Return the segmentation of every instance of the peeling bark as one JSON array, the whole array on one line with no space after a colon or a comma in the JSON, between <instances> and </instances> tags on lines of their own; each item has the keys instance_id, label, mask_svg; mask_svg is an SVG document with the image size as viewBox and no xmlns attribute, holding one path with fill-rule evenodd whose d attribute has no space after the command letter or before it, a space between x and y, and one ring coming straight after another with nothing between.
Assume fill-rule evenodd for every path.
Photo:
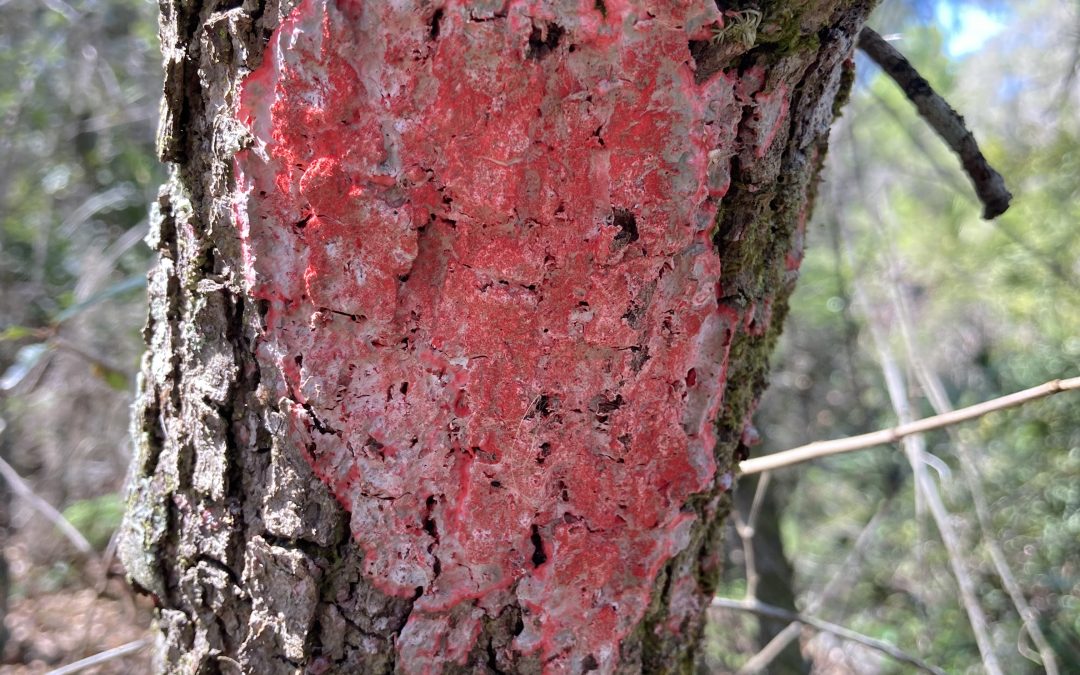
<instances>
[{"instance_id":1,"label":"peeling bark","mask_svg":"<svg viewBox=\"0 0 1080 675\"><path fill-rule=\"evenodd\" d=\"M662 2L378 2L306 0L298 6L163 2L161 30L166 72L159 152L173 169L155 207L150 240L161 256L150 276L150 313L134 430L137 451L120 551L132 579L159 602L159 667L167 672L215 672L237 663L246 672L688 672L693 663L718 565L718 539L738 458L801 259L803 233L834 110L846 95L852 45L870 2L769 3L752 39L714 39L741 9L697 0Z\"/></svg>"}]
</instances>

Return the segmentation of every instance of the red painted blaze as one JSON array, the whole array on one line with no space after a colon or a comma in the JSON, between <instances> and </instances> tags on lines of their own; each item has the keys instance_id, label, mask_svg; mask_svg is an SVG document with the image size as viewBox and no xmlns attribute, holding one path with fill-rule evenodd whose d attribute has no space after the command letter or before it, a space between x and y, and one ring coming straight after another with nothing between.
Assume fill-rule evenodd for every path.
<instances>
[{"instance_id":1,"label":"red painted blaze","mask_svg":"<svg viewBox=\"0 0 1080 675\"><path fill-rule=\"evenodd\" d=\"M384 592L418 597L398 647L407 671L426 671L469 654L483 618L514 602L525 608L524 627L513 648L542 655L550 672L579 671L585 663L610 671L622 639L642 617L660 566L686 545L692 517L682 510L690 495L712 488L715 478L713 419L719 408L731 330L744 317L716 306L720 264L707 236L728 179L741 106L740 83L718 76L696 85L687 41L707 37L720 18L713 0L620 1L388 2L305 0L275 33L264 62L243 84L240 114L256 141L237 156L237 214L251 294L269 305L260 354L279 372L277 393L315 470L351 513L352 533L365 552L365 572Z\"/></svg>"}]
</instances>

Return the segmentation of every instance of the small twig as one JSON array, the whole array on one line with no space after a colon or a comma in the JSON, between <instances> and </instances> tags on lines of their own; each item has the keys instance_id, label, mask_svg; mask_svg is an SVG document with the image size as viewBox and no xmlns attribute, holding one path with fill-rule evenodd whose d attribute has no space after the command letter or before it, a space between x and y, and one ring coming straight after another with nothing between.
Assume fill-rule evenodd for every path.
<instances>
[{"instance_id":1,"label":"small twig","mask_svg":"<svg viewBox=\"0 0 1080 675\"><path fill-rule=\"evenodd\" d=\"M75 548L84 556L93 557L94 553L93 547L81 533L54 507L35 493L15 470L4 460L0 457L0 474L12 489L13 493L27 501L30 505L58 528Z\"/></svg>"},{"instance_id":2,"label":"small twig","mask_svg":"<svg viewBox=\"0 0 1080 675\"><path fill-rule=\"evenodd\" d=\"M756 601L748 601L714 597L711 602L712 607L748 612L783 621L796 622L850 641L858 643L887 655L896 660L907 663L927 672L944 675L944 671L926 662L899 649L891 643L856 632L842 626L812 617L803 615Z\"/></svg>"},{"instance_id":3,"label":"small twig","mask_svg":"<svg viewBox=\"0 0 1080 675\"><path fill-rule=\"evenodd\" d=\"M69 675L136 652L147 646L150 642L148 638L139 639L99 653L53 670L48 672L47 675Z\"/></svg>"},{"instance_id":4,"label":"small twig","mask_svg":"<svg viewBox=\"0 0 1080 675\"><path fill-rule=\"evenodd\" d=\"M837 568L832 577L819 594L810 598L805 608L805 612L815 612L833 600L834 595L843 588L851 589L858 570L852 568L858 563L885 513L886 506L891 502L894 495L890 494L881 500L871 518L857 536L845 559ZM738 674L763 672L788 645L800 635L802 624L796 621L790 623L762 648L740 667Z\"/></svg>"},{"instance_id":5,"label":"small twig","mask_svg":"<svg viewBox=\"0 0 1080 675\"><path fill-rule=\"evenodd\" d=\"M905 57L877 33L868 27L863 27L858 39L858 46L893 79L915 106L921 116L959 157L963 167L973 183L977 195L984 206L983 218L990 220L1004 213L1009 206L1012 196L1005 186L1003 178L986 160L972 134L967 128L963 119L941 96L937 94Z\"/></svg>"},{"instance_id":6,"label":"small twig","mask_svg":"<svg viewBox=\"0 0 1080 675\"><path fill-rule=\"evenodd\" d=\"M733 516L736 532L740 539L743 551L746 582L745 599L749 601L756 600L757 589L760 578L757 571L753 538L759 513L772 475L766 472L758 480L747 517L744 519L741 512L737 509L733 511Z\"/></svg>"},{"instance_id":7,"label":"small twig","mask_svg":"<svg viewBox=\"0 0 1080 675\"><path fill-rule=\"evenodd\" d=\"M918 420L887 429L830 441L819 441L785 451L743 461L739 466L741 473L747 475L773 470L823 457L850 452L893 443L907 436L946 427L977 418L993 412L1017 406L1027 402L1062 392L1080 389L1080 376L1067 379L1058 379L1025 390L946 413Z\"/></svg>"},{"instance_id":8,"label":"small twig","mask_svg":"<svg viewBox=\"0 0 1080 675\"><path fill-rule=\"evenodd\" d=\"M958 587L961 602L966 613L980 653L983 667L988 675L1003 675L1003 671L998 661L989 632L989 625L977 594L975 584L967 568L963 549L953 524L953 517L945 506L937 486L927 471L924 457L926 453L924 436L920 435L908 435L903 441L905 452L913 472L917 494L921 494L930 512L946 550L948 560ZM899 368L885 344L882 329L871 323L887 388L893 408L902 421L910 420L912 416L903 377Z\"/></svg>"},{"instance_id":9,"label":"small twig","mask_svg":"<svg viewBox=\"0 0 1080 675\"><path fill-rule=\"evenodd\" d=\"M756 567L755 553L753 543L753 530L746 522L738 510L734 510L732 514L736 532L740 539L743 553L746 583L744 598L748 601L755 601L759 578Z\"/></svg>"},{"instance_id":10,"label":"small twig","mask_svg":"<svg viewBox=\"0 0 1080 675\"><path fill-rule=\"evenodd\" d=\"M758 481L746 521L748 528L748 536L753 536L764 500L771 478L771 474L765 472Z\"/></svg>"},{"instance_id":11,"label":"small twig","mask_svg":"<svg viewBox=\"0 0 1080 675\"><path fill-rule=\"evenodd\" d=\"M1026 658L1042 665L1048 675L1059 675L1056 653L1039 626L1038 613L1028 602L993 531L990 511L983 493L978 468L978 462L964 441L950 427L949 432L960 461L959 466L972 500L984 543L996 570L1022 622L1022 628L1018 637L1018 651ZM916 378L933 408L938 414L951 412L953 408L940 377L926 363L915 346L909 300L906 294L895 281L891 289L902 338ZM1038 654L1031 654L1026 651L1022 638L1025 631L1037 647Z\"/></svg>"},{"instance_id":12,"label":"small twig","mask_svg":"<svg viewBox=\"0 0 1080 675\"><path fill-rule=\"evenodd\" d=\"M767 644L754 654L736 671L736 675L747 675L765 672L767 667L800 635L804 624L798 621L790 621L786 627L775 635Z\"/></svg>"}]
</instances>

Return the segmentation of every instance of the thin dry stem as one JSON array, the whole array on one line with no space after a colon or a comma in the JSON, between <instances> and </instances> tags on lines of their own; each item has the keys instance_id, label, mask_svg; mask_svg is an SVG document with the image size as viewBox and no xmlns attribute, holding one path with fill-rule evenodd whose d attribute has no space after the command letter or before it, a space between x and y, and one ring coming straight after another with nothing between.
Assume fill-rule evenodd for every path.
<instances>
[{"instance_id":1,"label":"thin dry stem","mask_svg":"<svg viewBox=\"0 0 1080 675\"><path fill-rule=\"evenodd\" d=\"M901 424L891 428L830 441L819 441L785 451L743 461L739 466L742 475L754 474L786 467L824 457L856 451L893 443L912 435L943 428L981 417L993 412L1010 408L1058 393L1080 389L1080 376L1064 379L1056 379L1034 387L950 412Z\"/></svg>"},{"instance_id":2,"label":"thin dry stem","mask_svg":"<svg viewBox=\"0 0 1080 675\"><path fill-rule=\"evenodd\" d=\"M8 484L14 494L27 501L27 503L55 525L70 543L84 556L93 557L94 553L93 547L81 533L54 507L35 493L10 464L0 457L0 474Z\"/></svg>"},{"instance_id":3,"label":"thin dry stem","mask_svg":"<svg viewBox=\"0 0 1080 675\"><path fill-rule=\"evenodd\" d=\"M136 652L150 645L150 639L142 638L102 652L48 672L47 675L71 675L107 662Z\"/></svg>"},{"instance_id":4,"label":"thin dry stem","mask_svg":"<svg viewBox=\"0 0 1080 675\"><path fill-rule=\"evenodd\" d=\"M963 119L929 84L903 55L872 29L864 27L859 36L858 46L892 78L915 106L921 116L958 156L973 184L977 195L984 206L983 217L988 220L995 218L1008 209L1012 196L1005 186L1003 178L986 160L972 134L967 128Z\"/></svg>"},{"instance_id":5,"label":"thin dry stem","mask_svg":"<svg viewBox=\"0 0 1080 675\"><path fill-rule=\"evenodd\" d=\"M984 544L988 551L998 576L1001 580L1022 622L1023 628L1035 644L1038 654L1038 661L1046 671L1047 675L1058 675L1057 655L1039 626L1037 611L1029 604L993 531L989 510L983 492L976 459L966 443L950 427L949 432L960 461L960 470L972 499ZM895 281L892 285L893 302L909 362L912 366L916 378L934 410L940 414L952 412L953 407L939 376L928 367L920 352L915 346L911 328L912 324L907 298ZM1022 648L1017 647L1021 654L1032 660L1036 660Z\"/></svg>"},{"instance_id":6,"label":"thin dry stem","mask_svg":"<svg viewBox=\"0 0 1080 675\"><path fill-rule=\"evenodd\" d=\"M850 569L854 575L854 567L861 557L884 515L886 506L892 501L890 496L881 500L871 518L861 530L847 555L820 594L811 598L804 609L808 613L815 613L831 601L838 592L844 588L851 588L854 577L848 573ZM803 624L792 622L770 640L767 644L740 667L738 673L751 673L764 672L765 668L794 640L798 638Z\"/></svg>"},{"instance_id":7,"label":"thin dry stem","mask_svg":"<svg viewBox=\"0 0 1080 675\"><path fill-rule=\"evenodd\" d=\"M924 438L920 435L909 435L903 439L905 451L914 474L917 489L923 497L938 530L960 592L960 597L966 612L979 649L983 665L988 675L1003 675L1002 670L994 651L994 646L988 631L988 622L977 595L974 582L968 572L962 547L952 525L951 516L943 502L936 484L926 470ZM881 363L887 386L894 409L902 421L912 418L907 402L906 390L899 368L879 337L875 335L881 357Z\"/></svg>"},{"instance_id":8,"label":"thin dry stem","mask_svg":"<svg viewBox=\"0 0 1080 675\"><path fill-rule=\"evenodd\" d=\"M713 598L711 607L748 612L774 619L796 622L876 650L894 659L914 666L924 671L940 675L944 675L944 671L924 661L901 650L892 644L854 631L839 625L812 617L803 615L753 600L739 600L723 598Z\"/></svg>"}]
</instances>

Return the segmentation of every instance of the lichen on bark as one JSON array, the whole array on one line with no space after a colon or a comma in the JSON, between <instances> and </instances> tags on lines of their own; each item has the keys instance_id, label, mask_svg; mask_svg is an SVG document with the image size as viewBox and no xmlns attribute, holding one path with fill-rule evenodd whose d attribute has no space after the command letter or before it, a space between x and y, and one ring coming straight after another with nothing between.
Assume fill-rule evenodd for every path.
<instances>
[{"instance_id":1,"label":"lichen on bark","mask_svg":"<svg viewBox=\"0 0 1080 675\"><path fill-rule=\"evenodd\" d=\"M159 199L151 240L162 256L151 275L146 354L134 427L137 452L121 551L133 580L159 598L163 670L212 671L229 659L251 672L419 672L426 669L519 672L688 672L718 570L718 540L735 466L801 257L802 235L846 59L869 6L861 2L769 3L754 43L735 49L709 40L726 15L711 2L436 2L401 8L384 3L307 1L297 8L255 4L229 8L177 2L162 6L166 83L160 150L173 172Z\"/></svg>"}]
</instances>

